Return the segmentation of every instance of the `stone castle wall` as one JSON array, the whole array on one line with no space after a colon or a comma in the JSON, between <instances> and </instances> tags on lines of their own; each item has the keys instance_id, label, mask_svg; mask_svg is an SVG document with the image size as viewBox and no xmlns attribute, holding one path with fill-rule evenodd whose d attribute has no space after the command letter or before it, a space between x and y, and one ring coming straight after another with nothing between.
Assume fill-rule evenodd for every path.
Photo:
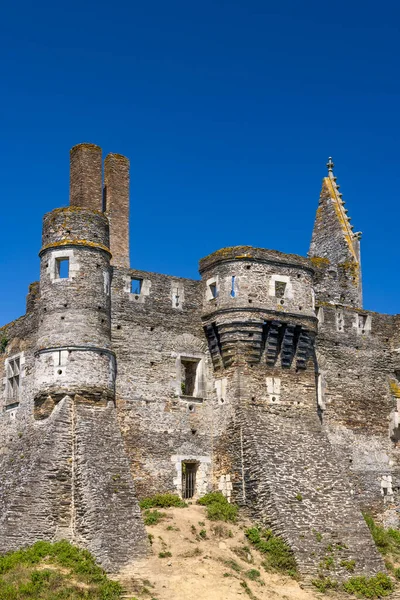
<instances>
[{"instance_id":1,"label":"stone castle wall","mask_svg":"<svg viewBox=\"0 0 400 600\"><path fill-rule=\"evenodd\" d=\"M146 553L147 542L137 500L158 492L185 493L185 468L196 466L194 499L215 488L246 509L251 517L273 527L290 543L302 573L314 575L330 543L338 549L336 576L345 577L340 560L357 559L356 573L372 574L383 568L360 511L369 510L386 524L398 527L400 362L400 318L357 309L361 299L358 237L352 235L333 179L325 180L310 259L247 246L221 249L200 261L201 281L129 269L129 161L117 154L106 157L104 187L102 182L101 149L88 143L73 148L71 155L71 206L44 215L40 281L29 287L26 316L0 329L0 365L3 375L0 428L3 443L0 453L1 494L0 551L7 551L38 540L67 538L91 550L103 566L112 572ZM60 277L61 260L68 260L68 276Z\"/></svg>"}]
</instances>

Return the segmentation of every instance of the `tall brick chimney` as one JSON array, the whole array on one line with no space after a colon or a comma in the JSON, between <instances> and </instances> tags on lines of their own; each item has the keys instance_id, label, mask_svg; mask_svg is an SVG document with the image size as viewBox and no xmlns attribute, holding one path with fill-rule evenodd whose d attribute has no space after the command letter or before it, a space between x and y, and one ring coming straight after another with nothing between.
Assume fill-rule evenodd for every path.
<instances>
[{"instance_id":1,"label":"tall brick chimney","mask_svg":"<svg viewBox=\"0 0 400 600\"><path fill-rule=\"evenodd\" d=\"M87 143L82 143L73 147L70 152L70 206L78 206L94 210L102 211L102 152L100 147L96 145Z\"/></svg>"},{"instance_id":2,"label":"tall brick chimney","mask_svg":"<svg viewBox=\"0 0 400 600\"><path fill-rule=\"evenodd\" d=\"M104 198L103 209L109 218L110 228L110 248L112 255L111 264L116 266L129 268L130 264L129 251L129 159L119 154L113 154L109 153L105 159L104 166Z\"/></svg>"}]
</instances>

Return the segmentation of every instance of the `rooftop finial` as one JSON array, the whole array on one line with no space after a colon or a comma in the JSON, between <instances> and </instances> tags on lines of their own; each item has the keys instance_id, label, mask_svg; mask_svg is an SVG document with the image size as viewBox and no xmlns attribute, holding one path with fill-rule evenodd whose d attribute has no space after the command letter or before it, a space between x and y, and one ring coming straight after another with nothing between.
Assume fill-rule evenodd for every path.
<instances>
[{"instance_id":1,"label":"rooftop finial","mask_svg":"<svg viewBox=\"0 0 400 600\"><path fill-rule=\"evenodd\" d=\"M332 158L333 157L329 157L326 165L328 169L328 174L331 178L333 176L333 172L334 164Z\"/></svg>"}]
</instances>

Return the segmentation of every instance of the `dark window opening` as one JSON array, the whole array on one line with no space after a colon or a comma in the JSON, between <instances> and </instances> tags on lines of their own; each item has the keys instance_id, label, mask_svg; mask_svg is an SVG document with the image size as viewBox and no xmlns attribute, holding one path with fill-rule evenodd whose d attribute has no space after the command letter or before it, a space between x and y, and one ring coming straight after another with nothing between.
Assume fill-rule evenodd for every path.
<instances>
[{"instance_id":1,"label":"dark window opening","mask_svg":"<svg viewBox=\"0 0 400 600\"><path fill-rule=\"evenodd\" d=\"M190 396L194 396L195 394L196 385L197 371L199 363L199 360L181 359L181 391L183 395Z\"/></svg>"},{"instance_id":2,"label":"dark window opening","mask_svg":"<svg viewBox=\"0 0 400 600\"><path fill-rule=\"evenodd\" d=\"M235 297L236 296L235 287L235 276L232 276L231 283L231 297Z\"/></svg>"},{"instance_id":3,"label":"dark window opening","mask_svg":"<svg viewBox=\"0 0 400 600\"><path fill-rule=\"evenodd\" d=\"M196 489L196 476L198 465L194 462L182 462L182 495L183 499L190 499L194 497Z\"/></svg>"},{"instance_id":4,"label":"dark window opening","mask_svg":"<svg viewBox=\"0 0 400 600\"><path fill-rule=\"evenodd\" d=\"M275 282L275 296L278 298L283 298L285 294L286 286L287 285L286 282L276 281Z\"/></svg>"},{"instance_id":5,"label":"dark window opening","mask_svg":"<svg viewBox=\"0 0 400 600\"><path fill-rule=\"evenodd\" d=\"M68 279L69 277L69 258L59 258L61 259L56 259L56 277L60 279Z\"/></svg>"},{"instance_id":6,"label":"dark window opening","mask_svg":"<svg viewBox=\"0 0 400 600\"><path fill-rule=\"evenodd\" d=\"M218 294L217 285L216 283L213 283L209 285L210 292L213 299L216 298L217 298Z\"/></svg>"},{"instance_id":7,"label":"dark window opening","mask_svg":"<svg viewBox=\"0 0 400 600\"><path fill-rule=\"evenodd\" d=\"M131 293L133 294L140 295L141 291L142 285L143 280L141 279L135 278L131 278Z\"/></svg>"}]
</instances>

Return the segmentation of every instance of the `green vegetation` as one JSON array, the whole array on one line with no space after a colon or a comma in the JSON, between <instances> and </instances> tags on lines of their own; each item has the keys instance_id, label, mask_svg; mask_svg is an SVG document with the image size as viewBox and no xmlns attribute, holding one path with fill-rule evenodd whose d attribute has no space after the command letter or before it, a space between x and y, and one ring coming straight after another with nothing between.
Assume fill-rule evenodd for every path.
<instances>
[{"instance_id":1,"label":"green vegetation","mask_svg":"<svg viewBox=\"0 0 400 600\"><path fill-rule=\"evenodd\" d=\"M64 541L53 543L41 541L28 548L0 556L0 599L5 600L80 600L120 600L123 591L119 583L109 580L105 572L96 564L94 559L88 551L79 549Z\"/></svg>"},{"instance_id":2,"label":"green vegetation","mask_svg":"<svg viewBox=\"0 0 400 600\"><path fill-rule=\"evenodd\" d=\"M167 558L172 557L172 556L171 552L167 551L162 551L164 552L159 552L159 558Z\"/></svg>"},{"instance_id":3,"label":"green vegetation","mask_svg":"<svg viewBox=\"0 0 400 600\"><path fill-rule=\"evenodd\" d=\"M333 580L328 577L321 576L317 579L312 580L312 585L313 585L322 593L324 593L328 591L328 590L337 589L339 585L337 581Z\"/></svg>"},{"instance_id":4,"label":"green vegetation","mask_svg":"<svg viewBox=\"0 0 400 600\"><path fill-rule=\"evenodd\" d=\"M4 353L8 344L8 339L3 335L0 339L0 354Z\"/></svg>"},{"instance_id":5,"label":"green vegetation","mask_svg":"<svg viewBox=\"0 0 400 600\"><path fill-rule=\"evenodd\" d=\"M155 525L159 523L162 519L166 518L167 514L165 512L161 512L157 510L147 510L145 511L144 520L144 524L148 526Z\"/></svg>"},{"instance_id":6,"label":"green vegetation","mask_svg":"<svg viewBox=\"0 0 400 600\"><path fill-rule=\"evenodd\" d=\"M374 577L368 578L363 576L357 577L353 577L343 583L343 588L347 593L355 595L360 598L379 598L390 595L394 589L394 583L385 573L379 573Z\"/></svg>"},{"instance_id":7,"label":"green vegetation","mask_svg":"<svg viewBox=\"0 0 400 600\"><path fill-rule=\"evenodd\" d=\"M356 564L355 560L342 560L340 564L343 567L349 572L354 572L355 568L355 564Z\"/></svg>"},{"instance_id":8,"label":"green vegetation","mask_svg":"<svg viewBox=\"0 0 400 600\"><path fill-rule=\"evenodd\" d=\"M303 496L299 493L297 493L295 498L296 498L297 501L301 502L303 500Z\"/></svg>"},{"instance_id":9,"label":"green vegetation","mask_svg":"<svg viewBox=\"0 0 400 600\"><path fill-rule=\"evenodd\" d=\"M238 508L235 504L230 504L222 493L218 492L212 492L207 494L198 500L197 503L206 507L207 513L207 518L215 521L236 522L237 518Z\"/></svg>"},{"instance_id":10,"label":"green vegetation","mask_svg":"<svg viewBox=\"0 0 400 600\"><path fill-rule=\"evenodd\" d=\"M229 560L224 560L222 561L224 565L230 568L236 572L240 573L242 569L241 567L235 560L231 559Z\"/></svg>"},{"instance_id":11,"label":"green vegetation","mask_svg":"<svg viewBox=\"0 0 400 600\"><path fill-rule=\"evenodd\" d=\"M163 494L157 494L152 497L146 498L140 501L139 505L141 509L159 508L178 507L180 508L187 507L187 505L178 495L169 493Z\"/></svg>"},{"instance_id":12,"label":"green vegetation","mask_svg":"<svg viewBox=\"0 0 400 600\"><path fill-rule=\"evenodd\" d=\"M387 529L375 523L371 515L364 513L364 518L369 528L375 543L379 550L383 554L391 554L400 556L400 531L392 529Z\"/></svg>"},{"instance_id":13,"label":"green vegetation","mask_svg":"<svg viewBox=\"0 0 400 600\"><path fill-rule=\"evenodd\" d=\"M247 578L254 581L260 578L260 571L259 571L256 569L249 569L245 574Z\"/></svg>"},{"instance_id":14,"label":"green vegetation","mask_svg":"<svg viewBox=\"0 0 400 600\"><path fill-rule=\"evenodd\" d=\"M244 589L245 593L249 596L251 600L257 600L257 598L253 593L249 586L248 585L245 581L241 581L240 586Z\"/></svg>"},{"instance_id":15,"label":"green vegetation","mask_svg":"<svg viewBox=\"0 0 400 600\"><path fill-rule=\"evenodd\" d=\"M385 565L389 572L391 572L396 579L400 581L400 568L395 568L393 562L400 562L400 531L393 529L386 529L376 523L371 515L364 513L363 516L370 530L371 534L378 549L386 558L385 561Z\"/></svg>"},{"instance_id":16,"label":"green vegetation","mask_svg":"<svg viewBox=\"0 0 400 600\"><path fill-rule=\"evenodd\" d=\"M292 552L290 548L284 540L274 535L270 529L262 529L258 527L253 527L246 530L245 534L249 540L257 550L265 555L265 559L262 564L265 569L269 571L276 571L287 574L293 577L297 575L297 566Z\"/></svg>"},{"instance_id":17,"label":"green vegetation","mask_svg":"<svg viewBox=\"0 0 400 600\"><path fill-rule=\"evenodd\" d=\"M325 556L323 560L320 563L320 568L328 570L335 567L335 562L332 556Z\"/></svg>"}]
</instances>

